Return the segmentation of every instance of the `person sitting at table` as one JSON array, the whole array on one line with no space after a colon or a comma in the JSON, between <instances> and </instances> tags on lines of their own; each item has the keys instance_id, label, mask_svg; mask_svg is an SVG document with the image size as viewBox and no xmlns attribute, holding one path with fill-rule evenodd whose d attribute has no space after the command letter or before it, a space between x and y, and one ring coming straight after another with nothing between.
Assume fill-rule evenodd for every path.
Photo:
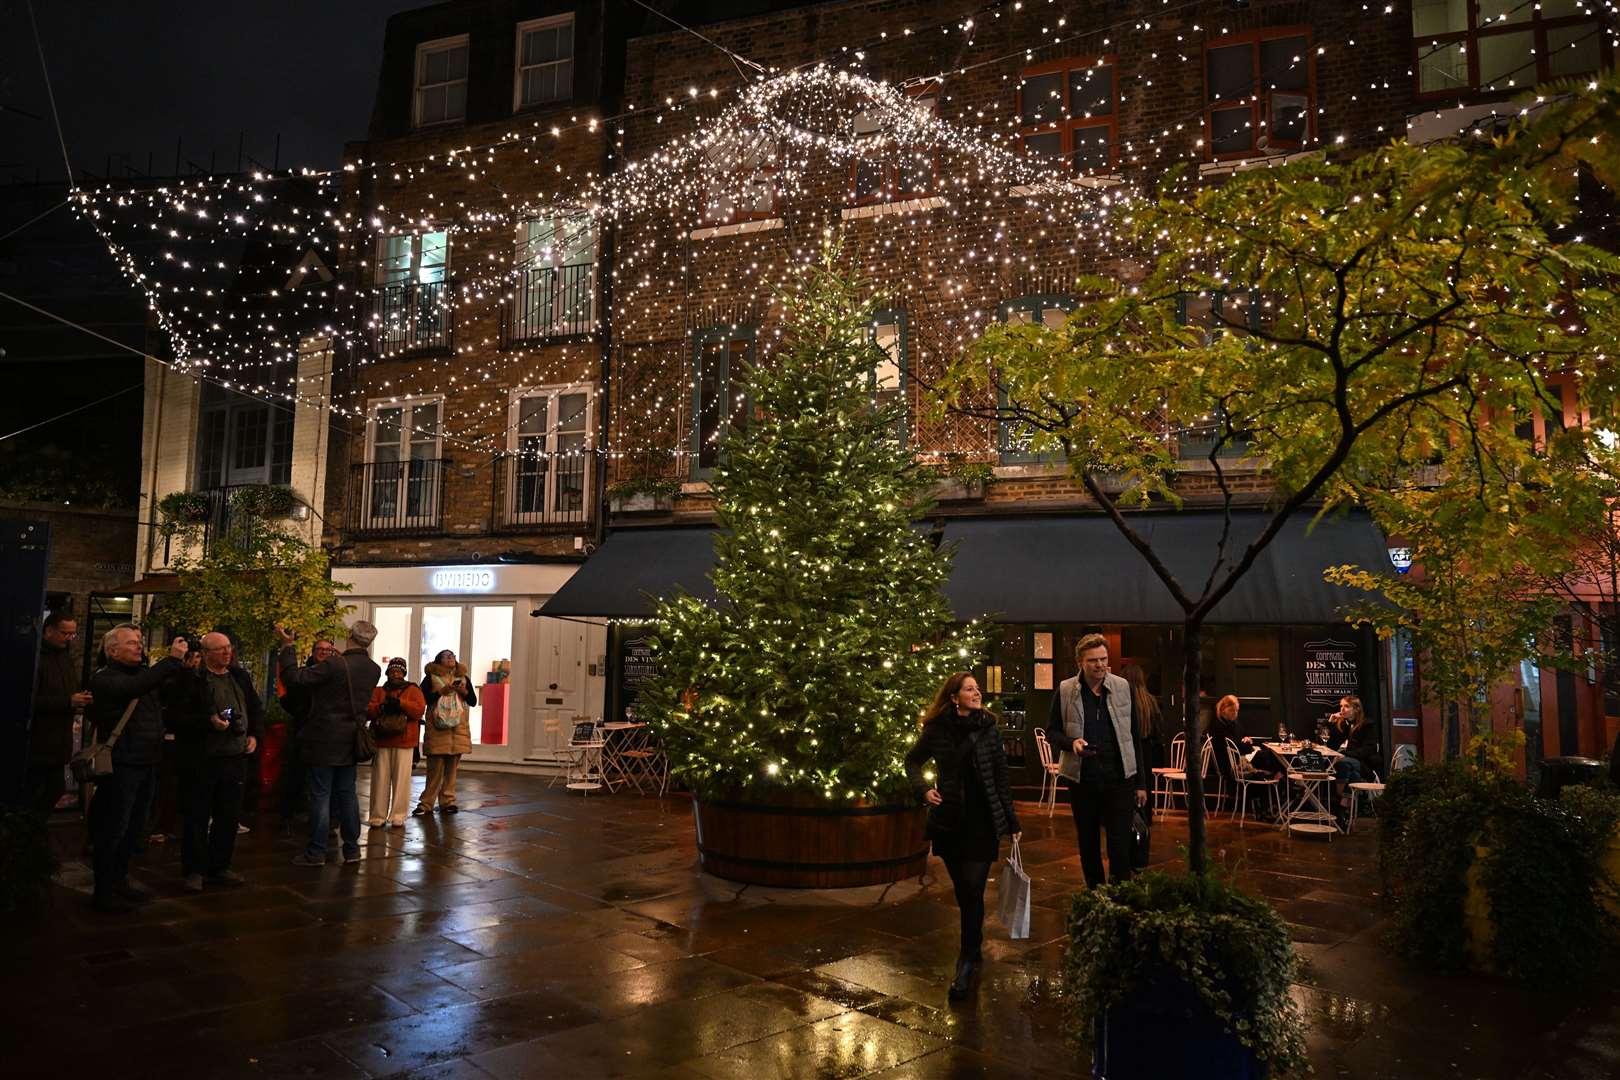
<instances>
[{"instance_id":1,"label":"person sitting at table","mask_svg":"<svg viewBox=\"0 0 1620 1080\"><path fill-rule=\"evenodd\" d=\"M1327 745L1344 755L1334 762L1335 781L1339 795L1336 811L1342 827L1347 822L1350 794L1349 784L1370 779L1383 765L1377 726L1369 722L1359 696L1341 697L1339 710L1331 720Z\"/></svg>"},{"instance_id":2,"label":"person sitting at table","mask_svg":"<svg viewBox=\"0 0 1620 1080\"><path fill-rule=\"evenodd\" d=\"M1250 766L1257 771L1267 773L1287 773L1286 764L1268 747L1256 744L1252 738L1244 734L1238 722L1241 701L1234 695L1227 694L1219 700L1208 733L1215 743L1217 769L1224 780L1232 781L1230 762L1224 751L1225 745L1224 739L1230 739Z\"/></svg>"}]
</instances>

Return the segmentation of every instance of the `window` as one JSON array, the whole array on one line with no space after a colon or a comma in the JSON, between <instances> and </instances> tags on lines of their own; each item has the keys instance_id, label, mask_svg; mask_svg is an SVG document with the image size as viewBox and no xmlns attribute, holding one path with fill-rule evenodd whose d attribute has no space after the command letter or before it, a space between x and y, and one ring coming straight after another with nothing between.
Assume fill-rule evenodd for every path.
<instances>
[{"instance_id":1,"label":"window","mask_svg":"<svg viewBox=\"0 0 1620 1080\"><path fill-rule=\"evenodd\" d=\"M517 26L517 53L514 109L569 100L573 95L574 22L572 14L522 23Z\"/></svg>"},{"instance_id":2,"label":"window","mask_svg":"<svg viewBox=\"0 0 1620 1080\"><path fill-rule=\"evenodd\" d=\"M585 521L592 456L589 441L591 426L591 396L588 390L575 387L557 387L517 392L512 402L511 445L513 463L509 496L512 523Z\"/></svg>"},{"instance_id":3,"label":"window","mask_svg":"<svg viewBox=\"0 0 1620 1080\"><path fill-rule=\"evenodd\" d=\"M1054 295L1028 295L1004 302L998 307L998 321L1008 325L1041 325L1051 329L1061 328L1076 305L1072 297ZM1029 448L1035 433L1026 425L1004 419L998 422L998 452L1002 464L1035 463L1060 463L1063 459L1061 452L1032 453ZM1005 410L1009 401L1004 390L997 387L998 407Z\"/></svg>"},{"instance_id":4,"label":"window","mask_svg":"<svg viewBox=\"0 0 1620 1080\"><path fill-rule=\"evenodd\" d=\"M452 317L448 286L449 240L446 231L433 231L424 233L384 235L380 240L377 264L376 346L378 353L391 353L415 349L449 348Z\"/></svg>"},{"instance_id":5,"label":"window","mask_svg":"<svg viewBox=\"0 0 1620 1080\"><path fill-rule=\"evenodd\" d=\"M596 301L594 266L597 255L598 233L594 217L580 212L530 220L519 225L516 263L518 268L513 310L508 329L508 341L532 340L546 337L589 334L595 329Z\"/></svg>"},{"instance_id":6,"label":"window","mask_svg":"<svg viewBox=\"0 0 1620 1080\"><path fill-rule=\"evenodd\" d=\"M740 133L719 137L705 149L706 195L704 220L713 223L766 219L775 213L775 151L761 136Z\"/></svg>"},{"instance_id":7,"label":"window","mask_svg":"<svg viewBox=\"0 0 1620 1080\"><path fill-rule=\"evenodd\" d=\"M1018 97L1022 147L1026 156L1047 161L1060 170L1093 173L1110 170L1117 162L1118 130L1117 91L1114 56L1069 59L1024 69Z\"/></svg>"},{"instance_id":8,"label":"window","mask_svg":"<svg viewBox=\"0 0 1620 1080\"><path fill-rule=\"evenodd\" d=\"M1563 384L1551 383L1546 386L1544 399L1534 413L1527 415L1521 412L1514 432L1519 438L1529 442L1537 448L1544 448L1549 440L1566 429L1566 413L1567 407Z\"/></svg>"},{"instance_id":9,"label":"window","mask_svg":"<svg viewBox=\"0 0 1620 1080\"><path fill-rule=\"evenodd\" d=\"M693 399L693 423L690 437L691 475L694 480L707 479L718 460L728 429L742 429L746 424L750 403L746 390L747 374L754 361L755 329L751 327L718 327L699 332L695 337Z\"/></svg>"},{"instance_id":10,"label":"window","mask_svg":"<svg viewBox=\"0 0 1620 1080\"><path fill-rule=\"evenodd\" d=\"M851 201L857 205L892 202L903 199L924 197L933 191L936 185L937 156L931 146L905 145L895 140L893 132L884 132L881 116L871 111L863 111L852 118L853 133L856 141L874 143L874 157L856 159L851 166ZM917 108L932 116L937 110L938 83L931 83L912 95Z\"/></svg>"},{"instance_id":11,"label":"window","mask_svg":"<svg viewBox=\"0 0 1620 1080\"><path fill-rule=\"evenodd\" d=\"M1206 84L1205 139L1211 157L1219 159L1301 149L1314 140L1315 94L1313 59L1308 34L1302 29L1261 31L1219 38L1205 46Z\"/></svg>"},{"instance_id":12,"label":"window","mask_svg":"<svg viewBox=\"0 0 1620 1080\"><path fill-rule=\"evenodd\" d=\"M430 42L418 46L416 54L413 126L420 127L465 120L468 62L468 37L462 36Z\"/></svg>"},{"instance_id":13,"label":"window","mask_svg":"<svg viewBox=\"0 0 1620 1080\"><path fill-rule=\"evenodd\" d=\"M1504 0L1414 0L1412 19L1418 93L1425 95L1492 94L1518 91L1555 78L1589 73L1613 64L1612 48L1593 7L1576 0L1542 0L1538 3Z\"/></svg>"},{"instance_id":14,"label":"window","mask_svg":"<svg viewBox=\"0 0 1620 1080\"><path fill-rule=\"evenodd\" d=\"M906 441L908 428L906 380L909 374L908 361L908 326L906 313L902 310L884 310L873 313L871 328L872 341L883 354L870 372L870 382L876 406L881 409L899 408L896 432L902 446Z\"/></svg>"},{"instance_id":15,"label":"window","mask_svg":"<svg viewBox=\"0 0 1620 1080\"><path fill-rule=\"evenodd\" d=\"M365 501L361 527L369 529L406 529L434 524L438 521L443 484L440 425L443 403L441 398L382 401L372 405L367 426L367 453L361 493Z\"/></svg>"},{"instance_id":16,"label":"window","mask_svg":"<svg viewBox=\"0 0 1620 1080\"><path fill-rule=\"evenodd\" d=\"M1209 292L1181 296L1178 317L1182 324L1203 329L1206 345L1227 334L1245 338L1259 328L1262 304L1252 289L1227 292ZM1222 412L1211 418L1209 422L1177 432L1180 456L1184 459L1206 459L1224 434L1223 425L1226 413ZM1246 440L1228 435L1219 450L1219 457L1241 457L1247 450Z\"/></svg>"},{"instance_id":17,"label":"window","mask_svg":"<svg viewBox=\"0 0 1620 1080\"><path fill-rule=\"evenodd\" d=\"M253 396L226 388L214 382L202 383L198 422L197 487L203 490L245 484L285 484L290 482L294 405L281 396L294 384L294 362L278 363L264 390Z\"/></svg>"}]
</instances>

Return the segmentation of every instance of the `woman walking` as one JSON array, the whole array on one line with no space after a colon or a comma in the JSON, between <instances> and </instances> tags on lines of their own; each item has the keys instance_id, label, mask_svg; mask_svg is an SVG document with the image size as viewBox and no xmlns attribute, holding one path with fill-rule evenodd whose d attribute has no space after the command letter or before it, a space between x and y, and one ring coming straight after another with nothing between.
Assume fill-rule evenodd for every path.
<instances>
[{"instance_id":1,"label":"woman walking","mask_svg":"<svg viewBox=\"0 0 1620 1080\"><path fill-rule=\"evenodd\" d=\"M438 653L434 662L427 665L421 687L426 703L424 753L427 759L427 781L420 802L412 811L412 816L422 816L431 812L436 801L441 815L457 814L455 783L460 757L471 750L469 709L477 704L477 697L466 668L459 664L453 651L446 648Z\"/></svg>"},{"instance_id":2,"label":"woman walking","mask_svg":"<svg viewBox=\"0 0 1620 1080\"><path fill-rule=\"evenodd\" d=\"M960 910L960 954L949 992L950 1000L960 1000L968 994L981 966L985 891L989 870L998 861L1000 836L1020 837L1021 831L1008 784L1006 759L995 716L983 709L980 689L972 673L960 672L949 676L920 720L920 733L905 759L906 773L919 798L929 806L928 833L935 854L945 862ZM923 773L923 763L933 760L936 779L930 786Z\"/></svg>"},{"instance_id":3,"label":"woman walking","mask_svg":"<svg viewBox=\"0 0 1620 1080\"><path fill-rule=\"evenodd\" d=\"M420 724L427 708L420 688L407 680L407 663L402 657L387 661L385 682L373 690L367 712L378 750L373 760L368 825L374 829L390 825L396 828L403 826L409 804L413 753L420 739Z\"/></svg>"}]
</instances>

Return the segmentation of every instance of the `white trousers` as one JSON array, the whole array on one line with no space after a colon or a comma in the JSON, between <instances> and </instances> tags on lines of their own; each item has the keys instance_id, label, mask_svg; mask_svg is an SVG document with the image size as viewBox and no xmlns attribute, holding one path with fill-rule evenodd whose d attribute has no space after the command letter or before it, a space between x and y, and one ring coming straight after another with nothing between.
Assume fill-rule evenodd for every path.
<instances>
[{"instance_id":1,"label":"white trousers","mask_svg":"<svg viewBox=\"0 0 1620 1080\"><path fill-rule=\"evenodd\" d=\"M410 748L383 747L378 749L373 760L368 820L368 825L378 826L387 820L396 826L403 825L410 807L412 752Z\"/></svg>"}]
</instances>

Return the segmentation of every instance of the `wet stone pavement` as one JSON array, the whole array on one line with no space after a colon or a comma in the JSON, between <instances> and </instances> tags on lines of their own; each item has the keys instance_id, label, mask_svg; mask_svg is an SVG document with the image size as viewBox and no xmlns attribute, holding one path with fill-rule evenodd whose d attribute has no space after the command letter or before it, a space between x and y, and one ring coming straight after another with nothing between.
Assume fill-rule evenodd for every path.
<instances>
[{"instance_id":1,"label":"wet stone pavement","mask_svg":"<svg viewBox=\"0 0 1620 1080\"><path fill-rule=\"evenodd\" d=\"M942 866L895 886L825 892L748 888L699 873L688 802L623 795L579 797L531 776L463 771L460 815L411 819L403 830L369 831L360 865L304 869L288 863L300 845L267 813L240 840L236 865L250 884L191 896L180 889L175 844L152 845L138 860L136 877L160 896L133 916L100 916L88 909L88 869L71 857L45 917L10 924L14 946L0 972L0 1075L150 1077L655 1077L673 1080L794 1077L1045 1077L1085 1075L1088 1053L1063 1043L1055 986L1067 896L1081 881L1070 820L1023 806L1026 864L1035 883L1031 937L1014 943L991 920L984 980L974 1000L949 1006L944 989L956 952L956 914ZM1318 1077L1620 1077L1620 1003L1584 992L1561 999L1478 978L1430 977L1406 966L1383 945L1372 823L1329 844L1220 820L1211 825L1211 852L1288 919L1308 966L1297 991L1312 1020L1311 1053ZM1155 831L1155 861L1175 863L1185 827L1173 820ZM57 845L77 848L76 827L56 825Z\"/></svg>"}]
</instances>

